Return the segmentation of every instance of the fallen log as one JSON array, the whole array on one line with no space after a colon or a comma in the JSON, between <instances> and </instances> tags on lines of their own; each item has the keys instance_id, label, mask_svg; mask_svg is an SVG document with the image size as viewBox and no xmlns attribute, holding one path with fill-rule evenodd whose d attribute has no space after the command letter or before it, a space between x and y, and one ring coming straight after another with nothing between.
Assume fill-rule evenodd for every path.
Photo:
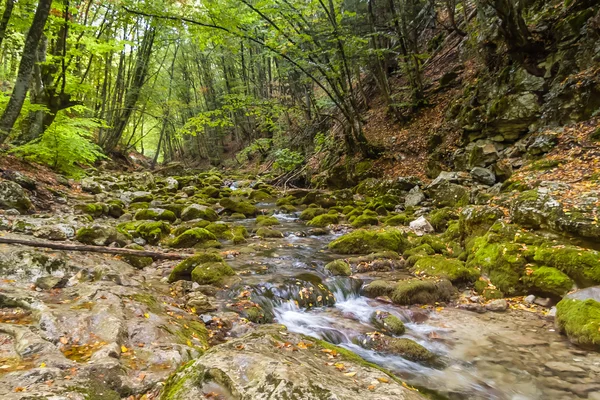
<instances>
[{"instance_id":1,"label":"fallen log","mask_svg":"<svg viewBox=\"0 0 600 400\"><path fill-rule=\"evenodd\" d=\"M180 253L168 253L140 250L106 247L102 246L84 245L61 243L56 243L10 238L0 237L0 244L16 244L34 247L71 251L80 251L111 254L122 255L127 255L143 257L151 257L154 259L171 259L175 260L187 258L191 256L190 254Z\"/></svg>"}]
</instances>

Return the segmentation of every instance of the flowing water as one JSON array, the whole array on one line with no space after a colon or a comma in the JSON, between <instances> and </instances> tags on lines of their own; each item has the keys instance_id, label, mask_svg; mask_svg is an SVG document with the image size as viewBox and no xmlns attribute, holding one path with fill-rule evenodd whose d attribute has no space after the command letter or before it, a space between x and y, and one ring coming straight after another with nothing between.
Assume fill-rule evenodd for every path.
<instances>
[{"instance_id":1,"label":"flowing water","mask_svg":"<svg viewBox=\"0 0 600 400\"><path fill-rule=\"evenodd\" d=\"M364 275L359 279L327 276L323 269L324 264L337 257L327 251L327 244L338 235L311 236L309 227L300 222L295 214L275 214L282 225L274 227L286 233L286 238L263 241L248 249L233 247L229 250L241 251L230 263L243 277L244 286L232 287L223 303L224 307L243 292L251 293L251 300L259 304L274 321L283 324L291 331L322 339L353 351L364 358L393 372L409 384L435 392L440 398L467 399L556 399L587 398L590 393L600 392L600 358L597 353L588 353L573 346L554 330L553 323L536 314L513 310L507 312L478 314L450 307L401 307L361 296L360 287L372 277ZM436 354L440 362L431 367L363 348L359 344L362 336L375 330L370 321L372 314L378 310L390 312L403 320L407 329L404 337L412 339ZM254 220L236 221L253 228ZM259 204L264 209L272 208L273 204Z\"/></svg>"}]
</instances>

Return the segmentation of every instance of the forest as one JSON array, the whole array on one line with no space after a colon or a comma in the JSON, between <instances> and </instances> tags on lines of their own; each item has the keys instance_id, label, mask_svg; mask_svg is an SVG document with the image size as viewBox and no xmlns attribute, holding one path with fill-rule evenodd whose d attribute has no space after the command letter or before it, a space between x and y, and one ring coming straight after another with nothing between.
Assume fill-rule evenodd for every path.
<instances>
[{"instance_id":1,"label":"forest","mask_svg":"<svg viewBox=\"0 0 600 400\"><path fill-rule=\"evenodd\" d=\"M211 400L490 399L600 399L600 3L596 0L54 0L0 0L0 398L8 400Z\"/></svg>"}]
</instances>

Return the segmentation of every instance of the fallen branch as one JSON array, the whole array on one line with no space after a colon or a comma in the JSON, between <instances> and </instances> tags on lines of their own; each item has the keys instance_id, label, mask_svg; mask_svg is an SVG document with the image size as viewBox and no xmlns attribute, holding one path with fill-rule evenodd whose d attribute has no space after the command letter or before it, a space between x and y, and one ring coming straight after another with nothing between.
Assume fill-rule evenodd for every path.
<instances>
[{"instance_id":1,"label":"fallen branch","mask_svg":"<svg viewBox=\"0 0 600 400\"><path fill-rule=\"evenodd\" d=\"M0 237L0 244L16 244L34 247L71 251L81 251L99 253L103 253L121 255L127 255L143 257L151 257L154 259L174 259L174 260L187 258L191 255L183 253L166 253L142 250L106 247L102 246L84 245L61 243L55 243L18 239Z\"/></svg>"}]
</instances>

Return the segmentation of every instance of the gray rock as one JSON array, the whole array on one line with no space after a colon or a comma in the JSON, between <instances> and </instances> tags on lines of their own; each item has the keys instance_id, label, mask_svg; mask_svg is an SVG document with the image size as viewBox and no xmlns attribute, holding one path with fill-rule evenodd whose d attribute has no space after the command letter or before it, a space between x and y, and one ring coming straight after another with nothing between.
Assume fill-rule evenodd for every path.
<instances>
[{"instance_id":1,"label":"gray rock","mask_svg":"<svg viewBox=\"0 0 600 400\"><path fill-rule=\"evenodd\" d=\"M16 209L22 213L27 213L33 206L28 196L23 188L19 185L11 181L2 181L0 184L0 209Z\"/></svg>"},{"instance_id":2,"label":"gray rock","mask_svg":"<svg viewBox=\"0 0 600 400\"><path fill-rule=\"evenodd\" d=\"M508 304L506 300L502 299L497 299L499 300L494 300L489 303L486 305L486 309L490 311L499 312L506 311L508 307Z\"/></svg>"},{"instance_id":3,"label":"gray rock","mask_svg":"<svg viewBox=\"0 0 600 400\"><path fill-rule=\"evenodd\" d=\"M411 222L410 222L409 226L417 236L422 236L426 234L434 232L435 230L433 227L425 217L422 216L417 219Z\"/></svg>"},{"instance_id":4,"label":"gray rock","mask_svg":"<svg viewBox=\"0 0 600 400\"><path fill-rule=\"evenodd\" d=\"M417 186L421 185L421 183L420 179L414 176L410 176L406 177L398 177L394 187L400 190L407 191L411 190L412 189Z\"/></svg>"},{"instance_id":5,"label":"gray rock","mask_svg":"<svg viewBox=\"0 0 600 400\"><path fill-rule=\"evenodd\" d=\"M470 172L474 179L479 182L486 185L491 186L496 182L496 177L494 173L490 170L485 168L479 167L474 167Z\"/></svg>"},{"instance_id":6,"label":"gray rock","mask_svg":"<svg viewBox=\"0 0 600 400\"><path fill-rule=\"evenodd\" d=\"M36 237L50 240L54 240L61 241L71 238L75 235L75 230L73 227L66 224L57 224L55 225L50 225L42 226L36 229L34 229L33 234Z\"/></svg>"},{"instance_id":7,"label":"gray rock","mask_svg":"<svg viewBox=\"0 0 600 400\"><path fill-rule=\"evenodd\" d=\"M499 155L495 144L487 141L477 141L479 142L470 143L465 150L465 167L469 169L477 166L480 167L486 167L494 163L499 157Z\"/></svg>"},{"instance_id":8,"label":"gray rock","mask_svg":"<svg viewBox=\"0 0 600 400\"><path fill-rule=\"evenodd\" d=\"M22 214L16 209L12 208L5 211L7 212L3 213L7 216L18 216Z\"/></svg>"},{"instance_id":9,"label":"gray rock","mask_svg":"<svg viewBox=\"0 0 600 400\"><path fill-rule=\"evenodd\" d=\"M545 314L546 318L550 319L554 319L556 316L556 312L557 310L555 306L554 306Z\"/></svg>"},{"instance_id":10,"label":"gray rock","mask_svg":"<svg viewBox=\"0 0 600 400\"><path fill-rule=\"evenodd\" d=\"M84 178L81 182L81 187L84 192L87 192L93 194L99 194L103 192L104 188L102 185L91 178Z\"/></svg>"},{"instance_id":11,"label":"gray rock","mask_svg":"<svg viewBox=\"0 0 600 400\"><path fill-rule=\"evenodd\" d=\"M236 394L237 398L261 400L272 399L291 399L316 400L324 399L355 400L359 393L362 400L383 400L422 399L421 395L406 389L394 380L390 379L385 383L381 383L376 379L384 376L382 372L364 363L358 362L349 357L339 357L345 371L357 373L350 375L334 372L327 364L327 353L322 352L321 346L308 337L287 333L285 339L289 346L277 346L281 341L281 331L284 327L275 325L261 328L243 337L231 340L208 351L201 357L173 376L173 384L162 396L171 400L184 400L203 397L207 390L211 391L228 389ZM297 351L289 351L290 346L295 347L301 341L313 345L308 348L302 348ZM373 384L372 390L364 389Z\"/></svg>"},{"instance_id":12,"label":"gray rock","mask_svg":"<svg viewBox=\"0 0 600 400\"><path fill-rule=\"evenodd\" d=\"M413 207L418 205L425 200L426 197L422 190L421 190L419 186L416 186L411 189L405 198L405 207Z\"/></svg>"},{"instance_id":13,"label":"gray rock","mask_svg":"<svg viewBox=\"0 0 600 400\"><path fill-rule=\"evenodd\" d=\"M530 145L528 146L527 151L530 155L539 155L547 153L555 147L558 141L558 136L554 134L542 133L534 137Z\"/></svg>"},{"instance_id":14,"label":"gray rock","mask_svg":"<svg viewBox=\"0 0 600 400\"><path fill-rule=\"evenodd\" d=\"M568 375L583 376L586 374L585 370L575 365L569 364L565 362L552 361L546 363L545 366L546 368L555 373Z\"/></svg>"},{"instance_id":15,"label":"gray rock","mask_svg":"<svg viewBox=\"0 0 600 400\"><path fill-rule=\"evenodd\" d=\"M552 306L553 302L550 298L536 297L534 301L534 304L544 307L548 308Z\"/></svg>"},{"instance_id":16,"label":"gray rock","mask_svg":"<svg viewBox=\"0 0 600 400\"><path fill-rule=\"evenodd\" d=\"M565 298L580 300L585 301L583 300L591 299L600 302L600 286L594 286L583 289L578 290L572 293L566 294Z\"/></svg>"},{"instance_id":17,"label":"gray rock","mask_svg":"<svg viewBox=\"0 0 600 400\"><path fill-rule=\"evenodd\" d=\"M172 177L167 177L165 180L165 189L170 192L175 192L177 191L179 186L179 182L174 178Z\"/></svg>"},{"instance_id":18,"label":"gray rock","mask_svg":"<svg viewBox=\"0 0 600 400\"><path fill-rule=\"evenodd\" d=\"M451 207L468 205L470 196L469 191L463 186L448 182L444 182L439 184L438 184L428 190L429 197L433 199L434 204L438 207Z\"/></svg>"},{"instance_id":19,"label":"gray rock","mask_svg":"<svg viewBox=\"0 0 600 400\"><path fill-rule=\"evenodd\" d=\"M484 313L486 312L486 308L481 304L477 303L468 303L466 304L460 304L457 308L463 309L469 311L480 313Z\"/></svg>"},{"instance_id":20,"label":"gray rock","mask_svg":"<svg viewBox=\"0 0 600 400\"><path fill-rule=\"evenodd\" d=\"M61 288L65 287L68 282L68 278L64 277L50 276L45 276L37 279L35 283L36 287L44 290L48 290L56 288Z\"/></svg>"},{"instance_id":21,"label":"gray rock","mask_svg":"<svg viewBox=\"0 0 600 400\"><path fill-rule=\"evenodd\" d=\"M536 300L536 296L534 295L529 295L524 298L524 301L529 304L534 304L535 300Z\"/></svg>"}]
</instances>

